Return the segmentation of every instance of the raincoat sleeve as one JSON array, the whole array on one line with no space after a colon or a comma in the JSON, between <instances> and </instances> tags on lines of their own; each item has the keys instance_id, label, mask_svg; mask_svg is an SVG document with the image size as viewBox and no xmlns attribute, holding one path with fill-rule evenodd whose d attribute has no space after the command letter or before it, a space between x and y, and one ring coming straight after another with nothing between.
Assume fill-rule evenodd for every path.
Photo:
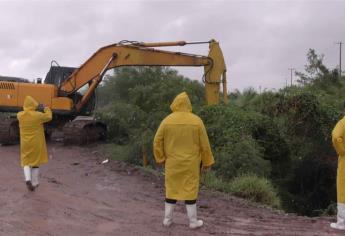
<instances>
[{"instance_id":1,"label":"raincoat sleeve","mask_svg":"<svg viewBox=\"0 0 345 236\"><path fill-rule=\"evenodd\" d=\"M43 113L39 112L39 119L41 123L44 123L49 121L52 120L52 112L50 108L49 107L45 107L44 110L44 112Z\"/></svg>"},{"instance_id":2,"label":"raincoat sleeve","mask_svg":"<svg viewBox=\"0 0 345 236\"><path fill-rule=\"evenodd\" d=\"M202 121L201 120L200 129L200 136L199 134L200 142L200 149L202 165L204 167L210 166L214 164L214 158L211 149L208 137L207 132L204 125Z\"/></svg>"},{"instance_id":3,"label":"raincoat sleeve","mask_svg":"<svg viewBox=\"0 0 345 236\"><path fill-rule=\"evenodd\" d=\"M162 121L156 133L154 138L153 145L154 156L157 163L161 163L165 162L166 159L164 151L164 125Z\"/></svg>"},{"instance_id":4,"label":"raincoat sleeve","mask_svg":"<svg viewBox=\"0 0 345 236\"><path fill-rule=\"evenodd\" d=\"M336 125L332 132L332 142L335 149L338 155L343 156L345 156L345 149L344 144L345 146L344 139L344 133L345 129L343 120L340 120Z\"/></svg>"}]
</instances>

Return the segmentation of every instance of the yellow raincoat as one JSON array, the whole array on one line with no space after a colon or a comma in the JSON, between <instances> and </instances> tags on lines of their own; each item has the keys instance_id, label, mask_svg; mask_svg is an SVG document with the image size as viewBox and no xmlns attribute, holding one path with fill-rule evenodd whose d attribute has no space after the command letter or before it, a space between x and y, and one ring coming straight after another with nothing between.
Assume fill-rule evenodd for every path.
<instances>
[{"instance_id":1,"label":"yellow raincoat","mask_svg":"<svg viewBox=\"0 0 345 236\"><path fill-rule=\"evenodd\" d=\"M20 136L20 141L21 163L22 167L27 166L40 166L48 161L47 153L47 149L45 139L43 123L50 121L52 118L52 114L51 110L45 106L44 113L36 111L38 106L38 102L28 95L24 100L23 110L17 114L17 119L19 120Z\"/></svg>"},{"instance_id":2,"label":"yellow raincoat","mask_svg":"<svg viewBox=\"0 0 345 236\"><path fill-rule=\"evenodd\" d=\"M201 119L192 113L192 107L187 94L183 92L176 97L170 107L173 112L162 121L156 133L154 140L154 155L157 163L165 163L165 178L166 198L178 200L196 200L198 195L200 174L200 163L205 167L210 166L214 163L214 159L211 150L206 130Z\"/></svg>"},{"instance_id":3,"label":"yellow raincoat","mask_svg":"<svg viewBox=\"0 0 345 236\"><path fill-rule=\"evenodd\" d=\"M337 202L340 203L345 203L345 117L343 117L336 125L333 130L332 133L332 139L333 145L338 155L338 159L337 178Z\"/></svg>"}]
</instances>

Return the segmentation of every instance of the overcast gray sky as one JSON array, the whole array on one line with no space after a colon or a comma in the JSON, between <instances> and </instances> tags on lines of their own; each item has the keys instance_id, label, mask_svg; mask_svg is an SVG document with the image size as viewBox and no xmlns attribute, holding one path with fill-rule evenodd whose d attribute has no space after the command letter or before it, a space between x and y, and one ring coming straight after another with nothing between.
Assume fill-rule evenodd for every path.
<instances>
[{"instance_id":1,"label":"overcast gray sky","mask_svg":"<svg viewBox=\"0 0 345 236\"><path fill-rule=\"evenodd\" d=\"M49 69L51 60L55 60L62 66L79 66L99 48L125 39L148 42L181 40L190 41L206 41L213 38L219 41L223 51L228 70L228 90L249 88L263 89L282 88L287 78L290 82L290 66L302 72L306 63L306 54L309 48L315 49L317 53L325 55L325 64L331 68L337 67L339 60L339 46L334 43L341 40L345 41L345 1L277 1L269 1L175 0L132 0L122 1L86 0L82 1L52 0L0 0L0 75L14 76L32 79L44 77ZM190 47L170 48L174 50L199 54L207 54L207 45ZM181 74L198 80L202 75L202 68L182 69Z\"/></svg>"}]
</instances>

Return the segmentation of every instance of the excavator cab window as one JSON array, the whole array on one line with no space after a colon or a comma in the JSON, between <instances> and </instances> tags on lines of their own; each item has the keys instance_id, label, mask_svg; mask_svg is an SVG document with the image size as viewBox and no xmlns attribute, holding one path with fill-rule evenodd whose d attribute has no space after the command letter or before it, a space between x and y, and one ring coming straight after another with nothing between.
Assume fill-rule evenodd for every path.
<instances>
[{"instance_id":1,"label":"excavator cab window","mask_svg":"<svg viewBox=\"0 0 345 236\"><path fill-rule=\"evenodd\" d=\"M74 70L78 68L72 67L55 66L51 66L51 67L46 76L44 82L46 84L53 84L59 87L61 83L67 79L74 71Z\"/></svg>"}]
</instances>

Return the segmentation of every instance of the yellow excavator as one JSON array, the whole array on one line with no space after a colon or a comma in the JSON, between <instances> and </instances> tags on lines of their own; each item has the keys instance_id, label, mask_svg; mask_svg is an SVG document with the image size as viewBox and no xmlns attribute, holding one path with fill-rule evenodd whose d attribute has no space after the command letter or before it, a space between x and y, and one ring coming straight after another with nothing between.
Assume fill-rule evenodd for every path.
<instances>
[{"instance_id":1,"label":"yellow excavator","mask_svg":"<svg viewBox=\"0 0 345 236\"><path fill-rule=\"evenodd\" d=\"M22 110L24 98L29 94L39 102L48 106L53 110L53 121L45 128L48 135L56 128L64 130L64 143L87 143L106 137L106 125L90 116L95 107L95 90L108 70L114 68L122 66L195 66L204 67L203 81L205 84L206 104L218 104L222 96L225 103L227 99L226 67L220 45L215 39L205 42L189 42L181 41L173 42L145 43L134 41L124 41L103 47L96 52L78 68L68 67L62 67L57 64L53 65L53 61L50 69L43 83L35 83L12 77L0 77L0 112L13 113ZM9 116L0 120L0 143L5 144L16 142L19 137L18 121L15 116ZM209 54L205 56L186 53L160 50L155 48L159 47L180 46L192 45L206 42L209 46ZM219 92L221 82L223 92Z\"/></svg>"}]
</instances>

